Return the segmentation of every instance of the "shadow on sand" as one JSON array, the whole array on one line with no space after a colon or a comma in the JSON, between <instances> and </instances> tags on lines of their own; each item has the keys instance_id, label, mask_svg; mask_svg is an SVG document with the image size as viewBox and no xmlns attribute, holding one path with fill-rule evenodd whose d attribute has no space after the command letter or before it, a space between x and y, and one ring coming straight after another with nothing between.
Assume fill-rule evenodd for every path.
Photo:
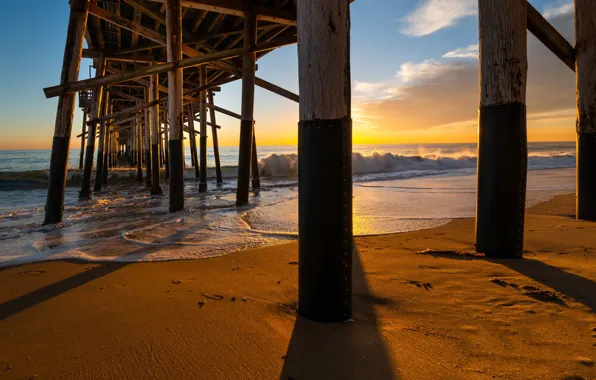
<instances>
[{"instance_id":1,"label":"shadow on sand","mask_svg":"<svg viewBox=\"0 0 596 380\"><path fill-rule=\"evenodd\" d=\"M524 258L520 259L496 259L466 255L461 255L446 253L430 253L433 257L438 257L459 260L482 260L502 265L523 275L583 304L591 309L592 312L596 312L596 282L590 279L577 275L535 259Z\"/></svg>"},{"instance_id":2,"label":"shadow on sand","mask_svg":"<svg viewBox=\"0 0 596 380\"><path fill-rule=\"evenodd\" d=\"M380 325L374 310L374 305L387 305L391 301L375 297L368 288L359 254L354 247L353 258L353 322L341 323L319 323L310 321L298 316L293 330L280 379L286 380L317 379L399 379L398 371L391 358L380 332Z\"/></svg>"},{"instance_id":3,"label":"shadow on sand","mask_svg":"<svg viewBox=\"0 0 596 380\"><path fill-rule=\"evenodd\" d=\"M50 284L38 289L0 304L0 320L2 320L69 291L120 269L129 264L126 262L104 262L97 266L54 283ZM163 239L171 242L183 240L186 236L195 232L200 229L202 223L199 223L173 233ZM127 253L125 255L144 254L149 254L159 248L142 247ZM66 260L69 262L81 264L96 264L82 260ZM60 230L51 236L55 239L61 242L60 235ZM14 268L11 265L3 268L6 269ZM76 242L70 244L76 246Z\"/></svg>"}]
</instances>

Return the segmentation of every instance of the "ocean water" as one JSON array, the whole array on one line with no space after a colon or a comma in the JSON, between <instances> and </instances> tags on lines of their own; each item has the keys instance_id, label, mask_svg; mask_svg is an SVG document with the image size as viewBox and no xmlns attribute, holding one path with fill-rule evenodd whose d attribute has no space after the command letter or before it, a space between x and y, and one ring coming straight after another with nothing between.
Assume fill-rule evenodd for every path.
<instances>
[{"instance_id":1,"label":"ocean water","mask_svg":"<svg viewBox=\"0 0 596 380\"><path fill-rule=\"evenodd\" d=\"M235 207L235 167L237 163L237 148L223 147L220 153L224 167L224 185L218 188L213 178L208 182L209 193L199 194L193 170L187 168L185 186L186 209L177 213L168 213L168 184L162 184L166 197L151 197L142 183L119 183L112 174L107 189L95 194L92 202L77 201L78 187L68 187L65 198L64 222L56 226L42 226L46 190L38 186L13 188L9 185L0 186L0 266L54 259L111 260L127 262L207 258L249 248L286 242L297 238L297 174L298 160L295 147L259 147L259 153L262 190L251 193L250 206ZM476 144L421 144L417 145L355 145L353 157L354 191L354 231L356 235L384 234L430 228L447 223L450 219L474 216L476 191ZM573 192L575 188L575 143L529 143L528 207L558 194ZM0 151L0 172L27 179L27 171L47 171L50 151ZM72 167L78 167L78 150L72 149L69 162ZM190 167L190 155L187 149L187 163ZM214 161L208 156L209 166Z\"/></svg>"}]
</instances>

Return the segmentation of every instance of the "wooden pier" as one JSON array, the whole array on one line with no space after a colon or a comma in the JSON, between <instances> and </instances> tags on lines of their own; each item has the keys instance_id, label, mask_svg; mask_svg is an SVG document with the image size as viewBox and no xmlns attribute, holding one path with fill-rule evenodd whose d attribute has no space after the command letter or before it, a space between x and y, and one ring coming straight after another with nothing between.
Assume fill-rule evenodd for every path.
<instances>
[{"instance_id":1,"label":"wooden pier","mask_svg":"<svg viewBox=\"0 0 596 380\"><path fill-rule=\"evenodd\" d=\"M95 138L99 134L94 191L105 189L107 172L123 154L137 170L137 180L146 182L151 195L162 195L160 169L165 164L171 213L184 209L184 171L183 140L188 139L199 192L207 192L207 166L215 165L218 186L223 182L218 148L216 111L239 119L239 151L236 203L239 207L248 204L251 174L253 190L260 186L254 114L254 90L256 85L299 104L299 313L316 321L344 321L351 318L352 280L352 148L350 58L350 0L71 0L71 10L60 84L43 90L48 98L59 97L51 162L45 224L61 222L68 156L76 92L85 94L81 148L87 143L80 165L85 172L79 199L90 200ZM527 29L577 74L578 139L577 218L596 220L596 175L596 6L592 0L576 0L576 47L568 43L526 0L479 0L480 88L476 249L490 257L522 258L527 168L526 104ZM256 61L274 49L298 42L300 96L256 76ZM214 105L214 92L224 85L239 79L242 83L242 103L240 114ZM97 74L91 79L77 80L82 57L91 58ZM207 162L208 125L211 131L215 161Z\"/></svg>"}]
</instances>

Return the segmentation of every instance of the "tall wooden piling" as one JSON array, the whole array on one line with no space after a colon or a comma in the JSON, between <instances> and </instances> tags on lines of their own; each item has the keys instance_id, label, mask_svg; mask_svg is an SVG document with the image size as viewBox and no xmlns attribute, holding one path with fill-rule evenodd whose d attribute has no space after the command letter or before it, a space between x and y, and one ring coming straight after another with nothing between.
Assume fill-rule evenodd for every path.
<instances>
[{"instance_id":1,"label":"tall wooden piling","mask_svg":"<svg viewBox=\"0 0 596 380\"><path fill-rule=\"evenodd\" d=\"M182 69L178 68L168 72L168 107L169 115L168 120L170 128L170 145L169 149L170 155L170 211L175 212L184 209L184 185L183 168L182 103ZM168 62L175 62L182 59L182 19L181 4L180 0L166 0L167 48L167 56Z\"/></svg>"},{"instance_id":2,"label":"tall wooden piling","mask_svg":"<svg viewBox=\"0 0 596 380\"><path fill-rule=\"evenodd\" d=\"M160 161L159 159L160 169L161 169L165 162L165 154L163 140L163 130L161 126L162 113L159 110L159 105L157 108L157 114L159 118L160 122L160 124L158 127L158 141L159 153Z\"/></svg>"},{"instance_id":3,"label":"tall wooden piling","mask_svg":"<svg viewBox=\"0 0 596 380\"><path fill-rule=\"evenodd\" d=\"M237 183L236 206L248 204L251 157L252 151L252 142L254 118L254 96L255 74L255 63L256 57L254 52L243 55L242 88L241 125L240 130L239 157ZM256 31L257 23L255 14L248 12L244 12L244 47L253 47L256 43Z\"/></svg>"},{"instance_id":4,"label":"tall wooden piling","mask_svg":"<svg viewBox=\"0 0 596 380\"><path fill-rule=\"evenodd\" d=\"M142 168L142 148L141 150L142 142L142 137L141 122L139 117L135 118L135 122L136 130L135 128L136 150L136 154L137 176L137 181L141 183L143 179Z\"/></svg>"},{"instance_id":5,"label":"tall wooden piling","mask_svg":"<svg viewBox=\"0 0 596 380\"><path fill-rule=\"evenodd\" d=\"M195 170L195 178L198 180L200 177L200 172L198 162L198 156L196 142L196 132L194 122L195 117L193 104L189 103L187 106L187 111L189 131L188 133L189 135L190 148L191 158L191 163Z\"/></svg>"},{"instance_id":6,"label":"tall wooden piling","mask_svg":"<svg viewBox=\"0 0 596 380\"><path fill-rule=\"evenodd\" d=\"M92 102L90 118L92 121L88 128L88 138L85 156L85 160L81 190L79 194L79 200L91 200L91 191L92 171L95 148L95 136L97 132L97 124L96 119L101 116L104 99L103 87L96 87L93 91L92 98ZM105 67L106 61L103 56L98 59L95 76L100 77L105 74Z\"/></svg>"},{"instance_id":7,"label":"tall wooden piling","mask_svg":"<svg viewBox=\"0 0 596 380\"><path fill-rule=\"evenodd\" d=\"M213 145L213 152L215 161L216 171L216 177L217 185L220 186L223 182L220 159L216 120L215 114L215 110L212 106L210 109L210 115L211 129ZM214 101L213 90L208 90L208 100L210 104L214 105Z\"/></svg>"},{"instance_id":8,"label":"tall wooden piling","mask_svg":"<svg viewBox=\"0 0 596 380\"><path fill-rule=\"evenodd\" d=\"M508 258L522 258L523 244L527 169L526 107L527 50L526 25L527 21L526 0L479 0L480 78L479 141L478 146L478 180L476 223L476 250L491 257Z\"/></svg>"},{"instance_id":9,"label":"tall wooden piling","mask_svg":"<svg viewBox=\"0 0 596 380\"><path fill-rule=\"evenodd\" d=\"M576 215L578 219L596 221L596 215L596 86L596 3L592 0L575 0L575 42L577 105L577 120L576 124L577 138L577 154Z\"/></svg>"},{"instance_id":10,"label":"tall wooden piling","mask_svg":"<svg viewBox=\"0 0 596 380\"><path fill-rule=\"evenodd\" d=\"M144 134L145 157L146 172L145 179L146 187L151 189L152 183L152 147L151 149L152 141L151 133L152 131L152 122L150 112L150 108L146 108L144 111L144 128L145 136ZM149 102L150 96L150 89L146 87L145 92L145 102Z\"/></svg>"},{"instance_id":11,"label":"tall wooden piling","mask_svg":"<svg viewBox=\"0 0 596 380\"><path fill-rule=\"evenodd\" d=\"M58 102L50 165L50 174L45 212L44 225L62 222L62 218L68 166L69 145L71 136L76 94L66 94L60 96ZM61 85L76 81L78 78L89 7L89 0L72 0L66 39L61 77Z\"/></svg>"},{"instance_id":12,"label":"tall wooden piling","mask_svg":"<svg viewBox=\"0 0 596 380\"><path fill-rule=\"evenodd\" d=\"M108 169L109 171L108 159L110 155L111 143L112 134L111 133L111 120L107 120L105 126L105 133L106 145L107 149L104 153L104 158L103 169L101 173L102 175L102 185L107 185ZM107 114L112 113L112 105L106 103L106 110ZM109 92L106 96L106 100L109 99Z\"/></svg>"},{"instance_id":13,"label":"tall wooden piling","mask_svg":"<svg viewBox=\"0 0 596 380\"><path fill-rule=\"evenodd\" d=\"M79 165L79 170L82 170L84 166L85 140L86 140L86 128L87 116L88 112L86 107L84 107L83 110L83 119L82 123L81 140L80 156Z\"/></svg>"},{"instance_id":14,"label":"tall wooden piling","mask_svg":"<svg viewBox=\"0 0 596 380\"><path fill-rule=\"evenodd\" d=\"M200 102L200 158L199 162L200 166L200 171L199 192L202 193L207 191L207 119L206 96L206 91L201 91L199 96ZM200 86L203 87L207 85L207 73L206 66L199 66Z\"/></svg>"},{"instance_id":15,"label":"tall wooden piling","mask_svg":"<svg viewBox=\"0 0 596 380\"><path fill-rule=\"evenodd\" d=\"M307 319L324 322L335 322L351 319L352 288L352 161L350 70L350 29L349 0L302 0L297 2L298 49L300 102L299 109L300 116L298 142L299 166L299 293L298 312Z\"/></svg>"},{"instance_id":16,"label":"tall wooden piling","mask_svg":"<svg viewBox=\"0 0 596 380\"><path fill-rule=\"evenodd\" d=\"M152 147L152 178L151 195L162 195L163 191L160 185L160 151L158 141L161 137L159 129L160 122L159 109L159 105L156 104L155 106L151 107ZM159 78L158 73L150 77L150 101L156 101L159 97L158 84Z\"/></svg>"},{"instance_id":17,"label":"tall wooden piling","mask_svg":"<svg viewBox=\"0 0 596 380\"><path fill-rule=\"evenodd\" d=\"M255 123L253 123L252 145L251 160L252 187L254 189L252 190L260 188L260 177L258 160L257 149L255 129Z\"/></svg>"},{"instance_id":18,"label":"tall wooden piling","mask_svg":"<svg viewBox=\"0 0 596 380\"><path fill-rule=\"evenodd\" d=\"M167 118L168 116L168 112L163 112L164 130L165 152L165 179L169 179L169 174L170 170L169 163L169 137L168 128L169 130Z\"/></svg>"},{"instance_id":19,"label":"tall wooden piling","mask_svg":"<svg viewBox=\"0 0 596 380\"><path fill-rule=\"evenodd\" d=\"M102 187L104 165L105 159L104 153L104 149L106 145L107 125L108 121L102 121L100 125L99 131L98 144L98 152L96 162L96 170L94 186L94 192L101 191ZM109 94L104 88L104 94L103 99L102 110L105 114L109 114L108 104L109 106Z\"/></svg>"}]
</instances>

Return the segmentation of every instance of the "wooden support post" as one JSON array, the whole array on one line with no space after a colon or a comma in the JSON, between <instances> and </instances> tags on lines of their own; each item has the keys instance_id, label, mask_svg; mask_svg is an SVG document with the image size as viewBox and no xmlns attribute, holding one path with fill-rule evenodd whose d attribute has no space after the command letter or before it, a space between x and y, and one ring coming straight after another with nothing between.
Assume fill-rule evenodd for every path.
<instances>
[{"instance_id":1,"label":"wooden support post","mask_svg":"<svg viewBox=\"0 0 596 380\"><path fill-rule=\"evenodd\" d=\"M217 127L214 108L210 108L210 119L212 131L213 150L215 162L216 170L216 175L217 185L221 186L223 182L220 159L219 150L217 131ZM208 100L210 104L214 104L213 90L208 90Z\"/></svg>"},{"instance_id":2,"label":"wooden support post","mask_svg":"<svg viewBox=\"0 0 596 380\"><path fill-rule=\"evenodd\" d=\"M159 112L159 107L157 107L157 112L160 122L158 126L158 137L159 153L160 161L159 159L160 169L161 169L164 164L165 160L165 156L163 140L163 131L161 125L161 120L162 114L160 110Z\"/></svg>"},{"instance_id":3,"label":"wooden support post","mask_svg":"<svg viewBox=\"0 0 596 380\"><path fill-rule=\"evenodd\" d=\"M168 120L170 128L170 144L169 148L170 156L170 212L181 211L184 207L183 138L182 101L182 68L176 68L168 73L168 107L169 115ZM182 59L182 14L180 0L166 0L167 58L169 62L176 62Z\"/></svg>"},{"instance_id":4,"label":"wooden support post","mask_svg":"<svg viewBox=\"0 0 596 380\"><path fill-rule=\"evenodd\" d=\"M298 47L300 103L299 107L298 152L300 158L299 173L299 307L298 312L307 319L323 322L334 322L345 321L351 318L352 289L352 254L353 246L352 223L352 166L350 70L350 27L349 4L347 0L298 0Z\"/></svg>"},{"instance_id":5,"label":"wooden support post","mask_svg":"<svg viewBox=\"0 0 596 380\"><path fill-rule=\"evenodd\" d=\"M143 158L142 151L142 129L140 117L135 120L136 130L136 145L137 149L136 153L137 169L137 181L141 183L143 179L142 168L142 156Z\"/></svg>"},{"instance_id":6,"label":"wooden support post","mask_svg":"<svg viewBox=\"0 0 596 380\"><path fill-rule=\"evenodd\" d=\"M150 108L146 108L144 114L144 130L145 134L144 136L145 158L146 172L145 179L146 187L151 189L152 179L152 163L151 140L152 122L150 112ZM145 88L145 101L148 102L149 100L149 88Z\"/></svg>"},{"instance_id":7,"label":"wooden support post","mask_svg":"<svg viewBox=\"0 0 596 380\"><path fill-rule=\"evenodd\" d=\"M207 191L207 119L206 115L207 111L206 106L206 91L201 91L199 96L200 100L200 113L201 117L200 126L200 158L199 162L200 166L200 171L199 192L202 193ZM200 86L202 87L207 85L207 73L206 66L200 66L199 70L200 80ZM189 119L189 124L194 117L194 113Z\"/></svg>"},{"instance_id":8,"label":"wooden support post","mask_svg":"<svg viewBox=\"0 0 596 380\"><path fill-rule=\"evenodd\" d=\"M185 131L187 132L189 141L190 156L191 162L191 167L195 168L195 179L198 180L199 176L199 169L197 164L197 160L194 153L196 148L195 147L194 132L191 132L190 127L189 129Z\"/></svg>"},{"instance_id":9,"label":"wooden support post","mask_svg":"<svg viewBox=\"0 0 596 380\"><path fill-rule=\"evenodd\" d=\"M260 177L258 159L257 150L256 137L254 123L253 124L252 145L251 162L252 184L253 190L260 188Z\"/></svg>"},{"instance_id":10,"label":"wooden support post","mask_svg":"<svg viewBox=\"0 0 596 380\"><path fill-rule=\"evenodd\" d=\"M50 174L44 220L44 225L58 223L62 220L68 165L69 146L72 128L75 100L75 94L66 94L59 97L52 148L50 167ZM61 77L61 86L77 80L79 71L88 14L89 0L72 0L66 39Z\"/></svg>"},{"instance_id":11,"label":"wooden support post","mask_svg":"<svg viewBox=\"0 0 596 380\"><path fill-rule=\"evenodd\" d=\"M85 141L86 139L86 129L87 113L87 108L83 108L83 120L82 125L81 142L80 155L79 166L79 170L82 170L84 166Z\"/></svg>"},{"instance_id":12,"label":"wooden support post","mask_svg":"<svg viewBox=\"0 0 596 380\"><path fill-rule=\"evenodd\" d=\"M527 28L526 0L479 0L480 78L479 142L478 147L478 180L476 222L476 250L490 257L509 258L522 258L527 172L526 93L527 65Z\"/></svg>"},{"instance_id":13,"label":"wooden support post","mask_svg":"<svg viewBox=\"0 0 596 380\"><path fill-rule=\"evenodd\" d=\"M152 154L152 178L151 195L164 195L160 185L160 151L158 141L161 137L161 134L159 130L160 121L159 112L159 106L155 105L151 109L152 146L151 144ZM157 74L151 76L150 82L149 101L156 101L159 96L159 92L157 86L159 79L159 75Z\"/></svg>"},{"instance_id":14,"label":"wooden support post","mask_svg":"<svg viewBox=\"0 0 596 380\"><path fill-rule=\"evenodd\" d=\"M575 24L576 34L575 38L577 102L577 120L576 124L577 138L577 176L576 217L579 219L595 221L596 217L596 5L593 0L575 0Z\"/></svg>"},{"instance_id":15,"label":"wooden support post","mask_svg":"<svg viewBox=\"0 0 596 380\"><path fill-rule=\"evenodd\" d=\"M236 205L241 206L248 203L249 191L250 169L252 149L252 142L254 118L254 97L255 75L255 63L256 57L254 53L248 53L243 56L242 87L242 103L239 151L239 157L237 181ZM256 31L257 23L255 14L244 12L244 47L249 48L256 43ZM205 118L202 114L201 118Z\"/></svg>"},{"instance_id":16,"label":"wooden support post","mask_svg":"<svg viewBox=\"0 0 596 380\"><path fill-rule=\"evenodd\" d=\"M197 180L200 178L200 174L198 162L198 156L196 142L196 133L194 125L194 112L192 103L187 104L187 110L189 131L188 132L189 136L191 159L191 164L195 170L195 177Z\"/></svg>"},{"instance_id":17,"label":"wooden support post","mask_svg":"<svg viewBox=\"0 0 596 380\"><path fill-rule=\"evenodd\" d=\"M170 168L169 161L169 132L168 134L169 129L168 122L167 123L168 112L163 112L164 130L165 152L165 179L169 179Z\"/></svg>"},{"instance_id":18,"label":"wooden support post","mask_svg":"<svg viewBox=\"0 0 596 380\"><path fill-rule=\"evenodd\" d=\"M102 187L103 174L104 166L104 150L106 143L106 130L108 127L107 125L108 121L105 121L100 124L99 132L98 145L98 152L96 162L96 170L94 188L94 192L101 191ZM104 91L103 103L102 108L105 115L109 113L108 103L109 105L109 93L106 91Z\"/></svg>"},{"instance_id":19,"label":"wooden support post","mask_svg":"<svg viewBox=\"0 0 596 380\"><path fill-rule=\"evenodd\" d=\"M101 173L102 175L102 180L101 182L103 186L107 185L107 179L109 167L108 163L108 159L110 154L111 138L111 132L110 134L111 126L111 121L107 121L105 125L105 139L106 149L104 153L104 158L103 169ZM110 113L113 107L109 104L106 104L106 113ZM109 94L106 94L106 103L109 98Z\"/></svg>"}]
</instances>

